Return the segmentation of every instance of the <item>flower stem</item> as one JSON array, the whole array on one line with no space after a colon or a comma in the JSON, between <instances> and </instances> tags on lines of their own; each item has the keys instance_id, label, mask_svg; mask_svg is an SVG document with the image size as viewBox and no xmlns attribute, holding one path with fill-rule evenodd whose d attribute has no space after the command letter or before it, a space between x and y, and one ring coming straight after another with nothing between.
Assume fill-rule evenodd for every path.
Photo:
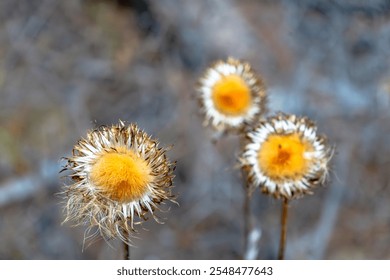
<instances>
[{"instance_id":1,"label":"flower stem","mask_svg":"<svg viewBox=\"0 0 390 280\"><path fill-rule=\"evenodd\" d=\"M248 251L249 235L252 227L251 220L251 216L250 207L251 197L250 192L248 188L247 189L246 187L244 197L245 195L243 208L244 220L244 252Z\"/></svg>"},{"instance_id":2,"label":"flower stem","mask_svg":"<svg viewBox=\"0 0 390 280\"><path fill-rule=\"evenodd\" d=\"M122 228L123 237L127 237L122 240L123 248L123 259L126 260L131 260L131 252L129 242L129 238L128 240L129 235L129 231L127 227L123 227L125 228ZM127 238L127 242L125 241Z\"/></svg>"},{"instance_id":3,"label":"flower stem","mask_svg":"<svg viewBox=\"0 0 390 280\"><path fill-rule=\"evenodd\" d=\"M130 248L129 244L128 244L125 242L123 242L124 248L124 260L129 260L131 259L130 252Z\"/></svg>"},{"instance_id":4,"label":"flower stem","mask_svg":"<svg viewBox=\"0 0 390 280\"><path fill-rule=\"evenodd\" d=\"M288 201L290 201L286 198L284 198L282 206L281 225L281 232L279 249L278 258L280 260L284 260L285 248L286 244L287 230L287 226L288 206Z\"/></svg>"}]
</instances>

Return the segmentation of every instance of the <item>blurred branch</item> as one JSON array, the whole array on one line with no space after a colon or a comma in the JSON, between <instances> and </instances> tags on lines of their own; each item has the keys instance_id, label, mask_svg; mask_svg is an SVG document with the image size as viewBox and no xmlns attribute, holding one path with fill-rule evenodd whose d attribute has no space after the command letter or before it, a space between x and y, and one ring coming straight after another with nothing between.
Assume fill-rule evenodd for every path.
<instances>
[{"instance_id":1,"label":"blurred branch","mask_svg":"<svg viewBox=\"0 0 390 280\"><path fill-rule=\"evenodd\" d=\"M248 244L243 258L246 260L254 260L257 258L259 251L259 243L261 236L261 229L257 227L254 227L249 234L248 239Z\"/></svg>"},{"instance_id":2,"label":"blurred branch","mask_svg":"<svg viewBox=\"0 0 390 280\"><path fill-rule=\"evenodd\" d=\"M56 182L58 179L58 172L60 169L60 164L53 162L45 162L41 164L38 172L35 174L31 174L24 176L20 178L10 180L0 185L0 207L4 207L10 204L19 202L29 198L33 197L37 192L46 188L57 186Z\"/></svg>"}]
</instances>

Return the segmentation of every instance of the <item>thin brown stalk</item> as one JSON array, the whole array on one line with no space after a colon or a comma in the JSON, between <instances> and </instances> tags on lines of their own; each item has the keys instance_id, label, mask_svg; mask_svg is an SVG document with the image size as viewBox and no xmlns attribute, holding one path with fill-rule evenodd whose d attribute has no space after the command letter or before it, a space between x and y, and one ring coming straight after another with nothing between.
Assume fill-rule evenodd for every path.
<instances>
[{"instance_id":1,"label":"thin brown stalk","mask_svg":"<svg viewBox=\"0 0 390 280\"><path fill-rule=\"evenodd\" d=\"M280 243L278 257L279 260L284 260L286 243L287 231L287 224L288 208L288 204L289 200L286 198L284 198L282 206L281 225L281 230Z\"/></svg>"},{"instance_id":2,"label":"thin brown stalk","mask_svg":"<svg viewBox=\"0 0 390 280\"><path fill-rule=\"evenodd\" d=\"M131 259L130 252L130 245L125 242L123 242L124 248L124 260L129 260Z\"/></svg>"},{"instance_id":3,"label":"thin brown stalk","mask_svg":"<svg viewBox=\"0 0 390 280\"><path fill-rule=\"evenodd\" d=\"M248 249L249 235L252 228L251 218L251 214L250 207L251 197L250 192L248 188L245 188L245 192L244 197L245 195L243 207L244 223L244 251L245 253Z\"/></svg>"},{"instance_id":4,"label":"thin brown stalk","mask_svg":"<svg viewBox=\"0 0 390 280\"><path fill-rule=\"evenodd\" d=\"M124 241L125 240L122 240L123 248L123 252L124 252L123 256L124 260L130 260L131 258L131 254L130 247L129 243ZM127 237L129 236L129 232L125 229L122 229L123 236L127 236Z\"/></svg>"}]
</instances>

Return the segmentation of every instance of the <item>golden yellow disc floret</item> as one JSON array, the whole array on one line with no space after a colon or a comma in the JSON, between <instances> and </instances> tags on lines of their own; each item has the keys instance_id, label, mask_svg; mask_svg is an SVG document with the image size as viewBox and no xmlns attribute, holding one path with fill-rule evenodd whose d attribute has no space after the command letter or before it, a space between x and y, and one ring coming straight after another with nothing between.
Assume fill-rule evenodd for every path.
<instances>
[{"instance_id":1,"label":"golden yellow disc floret","mask_svg":"<svg viewBox=\"0 0 390 280\"><path fill-rule=\"evenodd\" d=\"M226 115L237 116L245 113L250 106L252 101L251 93L249 87L243 79L237 75L233 74L226 76L222 77L214 86L212 89L212 99L217 110Z\"/></svg>"},{"instance_id":2,"label":"golden yellow disc floret","mask_svg":"<svg viewBox=\"0 0 390 280\"><path fill-rule=\"evenodd\" d=\"M288 179L298 180L302 178L307 171L311 160L306 155L313 150L313 148L310 143L302 140L298 134L294 133L295 134L281 135L270 135L262 145L258 153L258 160L261 170L269 177L274 180Z\"/></svg>"},{"instance_id":3,"label":"golden yellow disc floret","mask_svg":"<svg viewBox=\"0 0 390 280\"><path fill-rule=\"evenodd\" d=\"M90 175L90 180L96 187L101 189L110 198L119 202L127 202L137 200L141 198L146 194L148 184L152 182L151 169L146 161L138 156L131 150L121 149L120 152L110 152L102 154L93 166Z\"/></svg>"}]
</instances>

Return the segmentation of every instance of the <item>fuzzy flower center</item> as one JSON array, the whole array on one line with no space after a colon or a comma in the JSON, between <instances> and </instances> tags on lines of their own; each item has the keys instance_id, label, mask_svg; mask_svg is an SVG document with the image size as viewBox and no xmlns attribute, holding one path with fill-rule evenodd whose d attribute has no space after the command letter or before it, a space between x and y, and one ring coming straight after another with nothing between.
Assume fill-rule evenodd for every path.
<instances>
[{"instance_id":1,"label":"fuzzy flower center","mask_svg":"<svg viewBox=\"0 0 390 280\"><path fill-rule=\"evenodd\" d=\"M140 199L146 194L148 184L152 182L151 168L150 167L145 160L139 157L132 151L125 149L117 149L117 152L103 153L92 167L90 178L91 182L98 188L104 191L110 198L119 202L128 202Z\"/></svg>"},{"instance_id":2,"label":"fuzzy flower center","mask_svg":"<svg viewBox=\"0 0 390 280\"><path fill-rule=\"evenodd\" d=\"M294 134L284 135L270 135L262 145L258 152L258 162L261 170L269 177L274 180L292 179L297 180L301 179L308 169L309 164L311 163L311 159L304 155L313 150L313 149L310 143L303 141L295 132Z\"/></svg>"},{"instance_id":3,"label":"fuzzy flower center","mask_svg":"<svg viewBox=\"0 0 390 280\"><path fill-rule=\"evenodd\" d=\"M250 89L244 80L238 75L233 74L226 76L222 77L214 86L212 90L212 99L215 106L217 110L224 114L232 116L236 116L241 114L247 111L251 104L252 99Z\"/></svg>"}]
</instances>

